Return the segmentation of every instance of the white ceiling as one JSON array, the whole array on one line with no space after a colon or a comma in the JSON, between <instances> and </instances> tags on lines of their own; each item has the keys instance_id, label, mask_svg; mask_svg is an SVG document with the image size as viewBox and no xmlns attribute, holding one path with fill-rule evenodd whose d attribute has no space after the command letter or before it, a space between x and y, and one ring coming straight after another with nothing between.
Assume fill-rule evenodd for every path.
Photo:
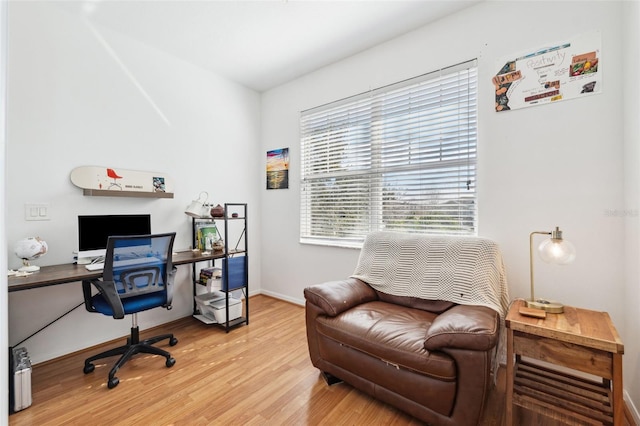
<instances>
[{"instance_id":1,"label":"white ceiling","mask_svg":"<svg viewBox=\"0 0 640 426\"><path fill-rule=\"evenodd\" d=\"M259 1L181 0L76 0L59 3L69 12L83 14L92 22L122 33L258 91L264 91L403 34L476 3L480 0L346 1L263 0Z\"/></svg>"}]
</instances>

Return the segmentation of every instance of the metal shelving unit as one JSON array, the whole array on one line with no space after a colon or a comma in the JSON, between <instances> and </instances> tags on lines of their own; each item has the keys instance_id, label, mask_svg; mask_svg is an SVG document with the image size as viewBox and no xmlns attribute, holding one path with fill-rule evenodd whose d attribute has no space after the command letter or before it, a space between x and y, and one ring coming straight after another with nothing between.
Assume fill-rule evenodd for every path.
<instances>
[{"instance_id":1,"label":"metal shelving unit","mask_svg":"<svg viewBox=\"0 0 640 426\"><path fill-rule=\"evenodd\" d=\"M194 317L205 323L219 326L228 332L233 328L245 324L249 325L249 304L248 293L249 289L248 276L249 263L248 254L247 209L247 203L224 203L224 215L220 217L210 217L192 218L192 234L193 248L197 247L197 230L200 225L211 223L215 224L218 234L224 241L224 247L219 251L212 251L213 259L208 263L213 267L219 262L222 272L220 291L224 293L225 309L225 322L219 322L203 315L195 301L197 285L202 285L199 279L200 275L196 262L192 267L194 306ZM229 286L230 281L229 270L229 259L240 256L244 257L244 265L241 280L242 285ZM229 302L234 291L241 291L243 295L242 304L242 314L237 318L229 320L230 308ZM220 234L220 227L223 223L223 234ZM237 241L236 245L231 247L231 241ZM237 274L234 279L238 279Z\"/></svg>"}]
</instances>

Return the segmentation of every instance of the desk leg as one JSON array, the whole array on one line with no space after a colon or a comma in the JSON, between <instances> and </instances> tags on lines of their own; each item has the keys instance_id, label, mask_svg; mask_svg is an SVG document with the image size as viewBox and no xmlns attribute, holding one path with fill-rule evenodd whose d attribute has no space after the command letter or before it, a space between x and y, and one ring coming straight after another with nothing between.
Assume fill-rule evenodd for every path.
<instances>
[{"instance_id":1,"label":"desk leg","mask_svg":"<svg viewBox=\"0 0 640 426\"><path fill-rule=\"evenodd\" d=\"M624 425L623 388L622 354L614 353L613 356L613 372L612 395L614 426L620 426Z\"/></svg>"},{"instance_id":2,"label":"desk leg","mask_svg":"<svg viewBox=\"0 0 640 426\"><path fill-rule=\"evenodd\" d=\"M513 394L514 372L514 350L513 345L514 341L513 336L513 330L507 328L507 346L506 369L506 388L505 417L505 426L513 426Z\"/></svg>"}]
</instances>

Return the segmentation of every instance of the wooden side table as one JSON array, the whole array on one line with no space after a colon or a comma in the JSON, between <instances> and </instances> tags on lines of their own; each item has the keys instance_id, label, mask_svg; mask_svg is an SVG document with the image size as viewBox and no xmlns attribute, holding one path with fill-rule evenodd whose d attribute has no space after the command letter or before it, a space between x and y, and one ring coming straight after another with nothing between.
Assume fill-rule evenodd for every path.
<instances>
[{"instance_id":1,"label":"wooden side table","mask_svg":"<svg viewBox=\"0 0 640 426\"><path fill-rule=\"evenodd\" d=\"M506 426L513 425L514 404L567 423L623 425L623 387L622 358L624 346L610 318L607 313L565 306L563 314L547 314L545 320L521 315L518 310L525 305L523 300L517 300L512 303L505 321L507 336ZM581 372L597 377L575 374ZM558 370L554 366L565 367Z\"/></svg>"}]
</instances>

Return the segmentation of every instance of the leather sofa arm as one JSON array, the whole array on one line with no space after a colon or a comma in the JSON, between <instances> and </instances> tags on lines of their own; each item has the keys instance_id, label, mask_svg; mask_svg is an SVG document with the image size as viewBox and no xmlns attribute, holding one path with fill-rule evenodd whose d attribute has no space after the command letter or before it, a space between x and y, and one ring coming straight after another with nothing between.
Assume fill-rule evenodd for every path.
<instances>
[{"instance_id":1,"label":"leather sofa arm","mask_svg":"<svg viewBox=\"0 0 640 426\"><path fill-rule=\"evenodd\" d=\"M496 311L488 307L467 305L457 305L444 312L434 319L426 334L424 346L426 350L437 350L447 348L453 348L486 351L494 347L498 342L500 327L500 318Z\"/></svg>"},{"instance_id":2,"label":"leather sofa arm","mask_svg":"<svg viewBox=\"0 0 640 426\"><path fill-rule=\"evenodd\" d=\"M319 307L327 316L335 316L357 305L379 299L374 289L362 281L354 278L349 278L341 281L333 281L308 287L304 291L304 296L307 302Z\"/></svg>"}]
</instances>

